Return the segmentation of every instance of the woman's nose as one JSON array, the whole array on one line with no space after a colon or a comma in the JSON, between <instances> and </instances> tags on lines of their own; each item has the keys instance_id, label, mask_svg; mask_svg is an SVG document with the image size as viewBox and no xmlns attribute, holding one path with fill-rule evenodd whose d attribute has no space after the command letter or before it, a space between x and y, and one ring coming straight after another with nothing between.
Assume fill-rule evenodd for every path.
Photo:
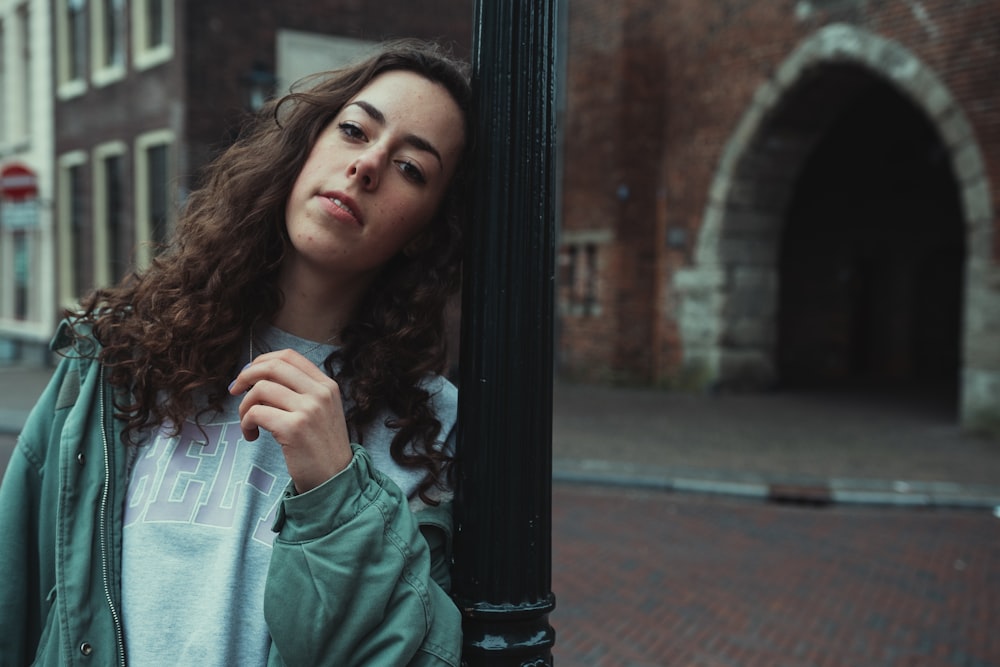
<instances>
[{"instance_id":1,"label":"woman's nose","mask_svg":"<svg viewBox=\"0 0 1000 667\"><path fill-rule=\"evenodd\" d=\"M381 172L385 159L382 151L376 148L373 148L364 152L350 165L349 172L350 177L358 179L364 189L372 190L378 187Z\"/></svg>"}]
</instances>

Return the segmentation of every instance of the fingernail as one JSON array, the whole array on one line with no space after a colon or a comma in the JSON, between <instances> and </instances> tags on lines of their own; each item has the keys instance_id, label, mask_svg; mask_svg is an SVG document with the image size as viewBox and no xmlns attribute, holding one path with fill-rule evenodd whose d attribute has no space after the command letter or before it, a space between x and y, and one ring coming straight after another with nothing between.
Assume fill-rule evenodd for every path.
<instances>
[{"instance_id":1,"label":"fingernail","mask_svg":"<svg viewBox=\"0 0 1000 667\"><path fill-rule=\"evenodd\" d=\"M229 385L228 387L228 391L231 392L236 382L235 378Z\"/></svg>"}]
</instances>

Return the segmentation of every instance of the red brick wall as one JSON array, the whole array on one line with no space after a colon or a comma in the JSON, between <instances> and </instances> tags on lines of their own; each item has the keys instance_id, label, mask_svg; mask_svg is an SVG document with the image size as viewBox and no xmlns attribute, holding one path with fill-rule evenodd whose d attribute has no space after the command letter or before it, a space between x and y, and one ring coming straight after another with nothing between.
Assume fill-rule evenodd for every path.
<instances>
[{"instance_id":1,"label":"red brick wall","mask_svg":"<svg viewBox=\"0 0 1000 667\"><path fill-rule=\"evenodd\" d=\"M563 242L572 242L576 234L604 233L606 240L598 243L598 312L590 315L564 311L559 328L560 369L566 374L587 379L645 381L651 378L647 357L654 344L655 323L657 244L653 242L658 226L657 194L660 188L660 163L665 125L664 36L656 27L665 25L653 2L609 3L599 2L574 2L569 4L567 112L564 151L564 213L562 222Z\"/></svg>"},{"instance_id":2,"label":"red brick wall","mask_svg":"<svg viewBox=\"0 0 1000 667\"><path fill-rule=\"evenodd\" d=\"M619 3L591 2L573 2L569 6L568 26L565 140L562 158L564 164L562 238L564 242L574 233L613 230L619 215L615 192L622 178L617 164L618 112L616 101L620 98L621 46L622 41ZM594 371L603 376L614 368L615 323L617 299L612 296L612 283L600 282L596 293L598 310L592 315L563 315L559 322L557 347L560 366L564 372L590 377ZM618 275L607 245L598 248L600 266L604 269L604 276ZM559 307L566 310L565 285L569 272L561 267ZM566 253L559 257L565 262Z\"/></svg>"},{"instance_id":3,"label":"red brick wall","mask_svg":"<svg viewBox=\"0 0 1000 667\"><path fill-rule=\"evenodd\" d=\"M690 265L708 195L722 150L757 90L804 39L830 23L849 23L901 44L934 71L955 98L971 124L985 161L996 209L1000 195L1000 6L993 1L955 3L951 0L926 0L922 3L815 0L811 3L788 0L675 0L671 2L576 0L569 5L568 68L563 230L607 228L615 232L604 269L601 316L589 319L563 315L560 321L559 353L566 375L651 382L668 381L678 372L680 353L671 283L674 270ZM615 197L620 183L629 185L629 197L624 203ZM1000 233L995 234L994 256L1000 259Z\"/></svg>"}]
</instances>

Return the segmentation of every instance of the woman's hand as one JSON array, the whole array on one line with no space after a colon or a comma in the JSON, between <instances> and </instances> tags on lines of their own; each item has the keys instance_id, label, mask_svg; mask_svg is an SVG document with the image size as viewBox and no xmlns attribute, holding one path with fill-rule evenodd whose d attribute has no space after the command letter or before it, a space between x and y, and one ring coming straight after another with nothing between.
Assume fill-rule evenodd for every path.
<instances>
[{"instance_id":1,"label":"woman's hand","mask_svg":"<svg viewBox=\"0 0 1000 667\"><path fill-rule=\"evenodd\" d=\"M239 409L242 433L247 441L257 440L261 428L268 430L282 448L288 470L298 493L303 493L323 483L344 469L351 462L352 454L339 385L298 352L286 349L260 355L241 371L228 390L234 395L246 392Z\"/></svg>"}]
</instances>

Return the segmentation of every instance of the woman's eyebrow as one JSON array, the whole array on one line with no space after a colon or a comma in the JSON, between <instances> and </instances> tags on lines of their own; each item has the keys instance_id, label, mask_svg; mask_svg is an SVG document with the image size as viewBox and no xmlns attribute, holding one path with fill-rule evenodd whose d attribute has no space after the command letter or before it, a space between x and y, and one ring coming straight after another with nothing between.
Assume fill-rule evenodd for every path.
<instances>
[{"instance_id":1,"label":"woman's eyebrow","mask_svg":"<svg viewBox=\"0 0 1000 667\"><path fill-rule=\"evenodd\" d=\"M419 136L412 134L408 134L403 137L404 141L419 150L425 151L435 156L443 170L443 163L440 154L430 142ZM384 126L386 122L385 116L380 110L364 100L354 100L349 106L353 105L361 108L374 121L380 125Z\"/></svg>"}]
</instances>

